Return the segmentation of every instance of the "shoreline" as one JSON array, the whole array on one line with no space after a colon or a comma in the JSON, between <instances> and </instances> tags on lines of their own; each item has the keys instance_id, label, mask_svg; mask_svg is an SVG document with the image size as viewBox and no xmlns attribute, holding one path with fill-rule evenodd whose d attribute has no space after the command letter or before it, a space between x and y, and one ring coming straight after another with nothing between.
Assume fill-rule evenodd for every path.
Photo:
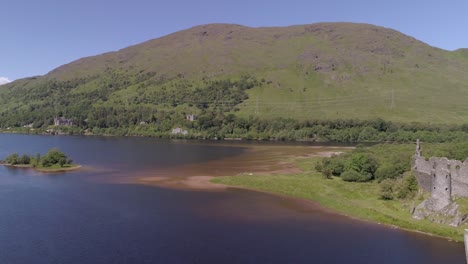
<instances>
[{"instance_id":1,"label":"shoreline","mask_svg":"<svg viewBox=\"0 0 468 264\"><path fill-rule=\"evenodd\" d=\"M237 175L235 176L194 176L184 177L182 181L180 178L174 180L167 177L159 177L157 176L138 179L141 184L150 185L171 189L175 189L181 191L195 191L212 192L225 191L228 189L235 189L244 190L271 195L278 197L292 200L299 203L304 203L308 206L312 206L325 212L342 216L358 221L374 225L384 226L391 229L397 229L405 231L443 239L454 242L463 242L463 239L457 240L453 238L435 234L428 232L403 227L393 224L382 222L374 221L350 214L328 207L317 201L304 198L291 196L286 194L243 186L230 185L212 181L219 178L228 177L242 177L242 175ZM259 176L268 176L267 174L261 175L255 174Z\"/></svg>"},{"instance_id":2,"label":"shoreline","mask_svg":"<svg viewBox=\"0 0 468 264\"><path fill-rule=\"evenodd\" d=\"M201 175L179 176L174 176L170 175L166 176L141 176L132 182L141 184L152 185L167 188L181 190L215 191L224 190L228 188L239 188L248 189L243 187L231 186L224 184L211 182L212 180L221 177L226 177L226 175L216 176L203 174ZM242 172L233 177L244 175L259 175L263 176L285 174L290 174L301 173L304 171L298 167L291 161L284 161L284 159L276 164L270 164L271 168L265 171ZM295 156L284 156L285 159L297 159L315 157L329 157L333 155L337 155L343 153L343 151L318 151L320 152L306 154L301 156L293 155ZM355 147L328 147L326 148L345 150L352 149ZM307 146L307 148L318 149L322 147L311 146ZM253 191L260 191L253 189L249 189Z\"/></svg>"},{"instance_id":3,"label":"shoreline","mask_svg":"<svg viewBox=\"0 0 468 264\"><path fill-rule=\"evenodd\" d=\"M463 240L455 240L451 238L427 232L417 230L413 229L404 228L396 225L379 222L361 218L332 209L328 207L324 206L320 202L303 198L295 197L280 193L252 188L241 186L235 186L227 185L220 183L216 183L212 182L212 184L218 184L223 186L227 189L229 188L245 190L261 193L263 193L275 196L309 204L314 206L325 212L334 214L346 217L351 219L369 224L384 226L388 228L395 229L403 230L405 231L443 239L454 242L463 242ZM218 178L213 176L212 180ZM231 177L230 175L226 177Z\"/></svg>"},{"instance_id":4,"label":"shoreline","mask_svg":"<svg viewBox=\"0 0 468 264\"><path fill-rule=\"evenodd\" d=\"M147 138L163 140L180 140L210 142L242 143L265 143L298 144L310 144L310 146L317 145L318 148L324 144L330 144L330 147L343 148L349 148L340 146L341 145L349 145L351 149L358 144L369 144L392 143L403 143L398 141L363 141L359 142L349 141L332 141L320 139L286 139L264 138L239 138L234 140L230 138L225 138L193 137L183 137L171 134L163 135L151 135L129 134L122 135L114 134L107 134L71 133L52 134L48 133L35 133L19 131L12 131L0 130L0 134L11 134L39 136L57 136L80 137L98 137L111 138L115 137L130 138Z\"/></svg>"},{"instance_id":5,"label":"shoreline","mask_svg":"<svg viewBox=\"0 0 468 264\"><path fill-rule=\"evenodd\" d=\"M364 219L335 210L324 206L319 202L312 200L290 196L283 194L274 192L261 190L253 188L237 186L224 185L228 188L247 190L255 192L263 193L280 197L294 200L299 202L303 202L314 206L320 208L320 210L330 213L346 217L351 219L369 224L377 225L382 226L393 229L397 229L424 235L445 239L449 241L458 242L463 242L461 241L454 240L450 238L430 233L412 229L406 229L395 225L378 222L373 221L366 219ZM212 183L214 184L218 184L225 185L220 183Z\"/></svg>"},{"instance_id":6,"label":"shoreline","mask_svg":"<svg viewBox=\"0 0 468 264\"><path fill-rule=\"evenodd\" d=\"M78 170L82 168L82 165L74 165L70 167L56 168L38 168L32 165L14 165L3 163L4 164L0 164L2 166L19 169L29 169L40 172L45 173L56 173L65 172L74 171Z\"/></svg>"},{"instance_id":7,"label":"shoreline","mask_svg":"<svg viewBox=\"0 0 468 264\"><path fill-rule=\"evenodd\" d=\"M283 156L282 161L272 165L270 170L266 171L241 173L234 176L196 175L175 177L167 176L149 176L137 178L137 183L173 189L191 191L225 191L230 188L252 191L281 197L314 206L326 212L347 217L351 219L371 224L380 225L393 229L398 229L427 236L445 239L449 241L462 242L464 237L459 235L459 229L425 222L418 222L412 219L409 209L410 203L415 201L406 200L389 202L377 201L368 207L358 201L351 201L344 197L332 197L320 194L320 186L308 185L316 193L310 194L298 193L282 190L276 190L268 185L280 185L281 181L276 181L277 178L285 178L290 181L296 181L296 178L307 177L320 181L324 184L341 182L341 178L324 179L309 167L302 169L298 162L310 162L310 159L326 157L339 153L335 151L323 151L304 155ZM376 210L375 205L385 207L396 207L395 211L387 210ZM369 185L359 183L352 186L359 188L365 188ZM353 184L343 182L343 186L349 187ZM244 183L242 179L247 179ZM256 186L258 182L262 183Z\"/></svg>"},{"instance_id":8,"label":"shoreline","mask_svg":"<svg viewBox=\"0 0 468 264\"><path fill-rule=\"evenodd\" d=\"M408 232L426 235L426 236L435 237L443 239L454 242L464 242L463 235L451 236L433 233L433 232L416 229L421 226L415 225L415 228L405 227L405 226L383 221L378 221L361 216L357 214L353 214L333 207L334 206L328 206L320 201L297 196L285 193L262 189L261 188L249 187L242 185L232 185L220 182L219 180L224 178L243 177L241 176L226 176L224 177L212 177L211 181L213 184L217 184L230 188L240 189L263 193L295 200L310 203L325 211L325 212L329 212L355 220L370 224L382 225L388 228L403 230ZM444 226L434 223L434 225L439 225L440 228L446 228L448 229L453 227L448 226ZM394 217L391 215L386 215L378 213L385 217ZM266 175L266 177L270 177L273 175ZM374 210L371 208L367 208L367 210ZM452 231L456 232L457 229L453 229ZM256 176L262 176L261 174Z\"/></svg>"}]
</instances>

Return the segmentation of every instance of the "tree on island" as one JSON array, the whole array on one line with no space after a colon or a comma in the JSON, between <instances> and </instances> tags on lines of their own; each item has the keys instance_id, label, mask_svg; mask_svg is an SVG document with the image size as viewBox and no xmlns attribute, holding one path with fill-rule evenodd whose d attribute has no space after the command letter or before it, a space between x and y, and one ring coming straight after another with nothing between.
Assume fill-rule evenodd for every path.
<instances>
[{"instance_id":1,"label":"tree on island","mask_svg":"<svg viewBox=\"0 0 468 264\"><path fill-rule=\"evenodd\" d=\"M5 158L5 163L11 165L31 165L34 167L38 166L41 167L51 167L57 165L63 167L66 165L72 165L72 160L65 154L61 151L56 148L52 148L54 149L49 150L46 155L42 156L38 153L33 157L25 154L20 157L17 153L14 153Z\"/></svg>"},{"instance_id":2,"label":"tree on island","mask_svg":"<svg viewBox=\"0 0 468 264\"><path fill-rule=\"evenodd\" d=\"M41 165L44 167L48 167L59 164L61 168L65 165L69 165L72 164L72 160L68 158L66 154L55 148L49 150L47 154L41 159Z\"/></svg>"},{"instance_id":3,"label":"tree on island","mask_svg":"<svg viewBox=\"0 0 468 264\"><path fill-rule=\"evenodd\" d=\"M14 153L6 157L5 162L6 163L12 165L18 165L19 163L19 155L16 153Z\"/></svg>"},{"instance_id":4,"label":"tree on island","mask_svg":"<svg viewBox=\"0 0 468 264\"><path fill-rule=\"evenodd\" d=\"M31 157L25 154L20 158L19 157L18 163L28 165L31 163Z\"/></svg>"},{"instance_id":5,"label":"tree on island","mask_svg":"<svg viewBox=\"0 0 468 264\"><path fill-rule=\"evenodd\" d=\"M5 163L11 165L31 165L33 160L32 159L31 157L25 154L20 157L17 153L14 153L5 158Z\"/></svg>"}]
</instances>

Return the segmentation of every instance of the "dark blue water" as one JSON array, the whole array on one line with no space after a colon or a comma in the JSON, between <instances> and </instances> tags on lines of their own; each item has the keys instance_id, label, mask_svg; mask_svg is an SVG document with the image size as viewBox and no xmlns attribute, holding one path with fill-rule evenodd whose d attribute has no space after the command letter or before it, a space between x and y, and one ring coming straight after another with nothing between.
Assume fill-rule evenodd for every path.
<instances>
[{"instance_id":1,"label":"dark blue water","mask_svg":"<svg viewBox=\"0 0 468 264\"><path fill-rule=\"evenodd\" d=\"M234 189L221 192L199 192L171 190L141 185L104 183L92 180L103 176L110 177L116 172L130 174L140 170L161 169L238 156L244 154L244 147L194 143L160 141L152 139L140 138L58 137L46 136L0 135L0 158L14 151L32 154L46 151L52 147L57 147L69 154L76 162L103 169L82 171L64 174L43 175L27 170L10 169L0 166L0 263L413 263L464 263L464 253L462 244L356 221L310 206L305 206L295 201L266 194Z\"/></svg>"}]
</instances>

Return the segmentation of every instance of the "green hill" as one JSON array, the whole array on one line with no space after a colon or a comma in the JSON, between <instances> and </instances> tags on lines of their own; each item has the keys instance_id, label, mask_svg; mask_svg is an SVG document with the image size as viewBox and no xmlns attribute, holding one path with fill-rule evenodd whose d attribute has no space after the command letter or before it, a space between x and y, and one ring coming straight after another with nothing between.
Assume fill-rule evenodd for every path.
<instances>
[{"instance_id":1,"label":"green hill","mask_svg":"<svg viewBox=\"0 0 468 264\"><path fill-rule=\"evenodd\" d=\"M299 120L370 119L381 118L388 121L440 124L444 123L459 124L468 122L468 54L466 49L447 51L436 48L394 30L366 24L340 23L320 23L287 27L251 28L238 25L214 24L199 26L113 52L81 59L62 66L43 76L24 79L0 86L0 127L19 127L32 123L34 127L44 127L51 124L54 116L71 117L81 128L117 128L137 126L142 122L158 125L158 131L167 131L175 125L190 126L184 120L185 114L193 114L221 122L231 113L244 118L272 119L281 117Z\"/></svg>"}]
</instances>

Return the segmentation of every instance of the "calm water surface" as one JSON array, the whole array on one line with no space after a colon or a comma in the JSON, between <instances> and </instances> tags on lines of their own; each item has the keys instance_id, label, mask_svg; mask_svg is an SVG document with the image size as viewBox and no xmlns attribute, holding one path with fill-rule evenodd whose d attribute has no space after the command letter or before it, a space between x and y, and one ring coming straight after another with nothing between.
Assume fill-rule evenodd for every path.
<instances>
[{"instance_id":1,"label":"calm water surface","mask_svg":"<svg viewBox=\"0 0 468 264\"><path fill-rule=\"evenodd\" d=\"M208 170L206 164L229 164L228 172L245 169L246 156L251 163L273 158L259 155L256 160L249 155L249 145L189 142L173 142L142 138L56 137L0 134L0 159L13 152L34 154L38 152L45 153L50 147L58 147L70 155L76 162L90 167L78 172L50 175L36 173L30 170L17 170L0 167L0 263L412 263L464 263L463 244L357 221L311 206L305 206L296 201L266 194L234 189L220 192L180 191L135 184L118 184L109 179L131 176L143 172L169 171L179 168L193 168L197 170ZM263 149L271 147L274 156L278 146L262 145ZM222 174L218 166L214 172Z\"/></svg>"}]
</instances>

